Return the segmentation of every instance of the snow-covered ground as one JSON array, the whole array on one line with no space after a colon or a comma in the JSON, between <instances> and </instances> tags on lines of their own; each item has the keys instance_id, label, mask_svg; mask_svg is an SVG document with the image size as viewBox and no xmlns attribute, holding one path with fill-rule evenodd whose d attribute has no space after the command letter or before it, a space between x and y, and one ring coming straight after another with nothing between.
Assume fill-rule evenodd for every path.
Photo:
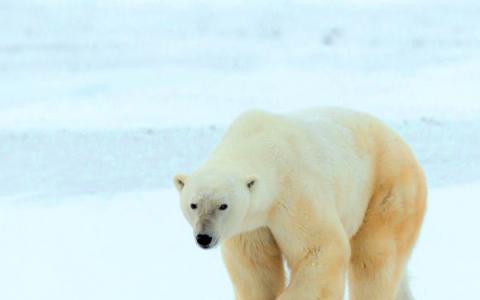
<instances>
[{"instance_id":1,"label":"snow-covered ground","mask_svg":"<svg viewBox=\"0 0 480 300\"><path fill-rule=\"evenodd\" d=\"M197 249L189 228L180 213L176 192L172 189L171 176L180 171L189 171L204 159L233 117L249 107L283 111L322 105L337 105L369 111L383 118L410 143L426 171L431 189L426 223L410 266L411 279L417 299L475 299L480 297L480 270L477 211L480 207L480 81L480 2L472 0L431 1L369 0L325 2L312 0L252 1L135 0L121 1L0 0L0 300L60 299L232 299L232 290L218 252Z\"/></svg>"}]
</instances>

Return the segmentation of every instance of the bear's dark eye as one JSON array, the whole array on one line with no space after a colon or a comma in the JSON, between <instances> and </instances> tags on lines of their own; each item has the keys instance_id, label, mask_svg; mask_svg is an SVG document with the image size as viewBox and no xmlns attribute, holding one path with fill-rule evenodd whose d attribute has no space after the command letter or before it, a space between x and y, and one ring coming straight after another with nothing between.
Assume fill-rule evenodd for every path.
<instances>
[{"instance_id":1,"label":"bear's dark eye","mask_svg":"<svg viewBox=\"0 0 480 300\"><path fill-rule=\"evenodd\" d=\"M197 204L193 203L191 204L190 205L191 209L195 210L196 208L197 210Z\"/></svg>"},{"instance_id":2,"label":"bear's dark eye","mask_svg":"<svg viewBox=\"0 0 480 300\"><path fill-rule=\"evenodd\" d=\"M228 206L227 204L223 204L219 206L219 209L221 210L225 210L229 207Z\"/></svg>"}]
</instances>

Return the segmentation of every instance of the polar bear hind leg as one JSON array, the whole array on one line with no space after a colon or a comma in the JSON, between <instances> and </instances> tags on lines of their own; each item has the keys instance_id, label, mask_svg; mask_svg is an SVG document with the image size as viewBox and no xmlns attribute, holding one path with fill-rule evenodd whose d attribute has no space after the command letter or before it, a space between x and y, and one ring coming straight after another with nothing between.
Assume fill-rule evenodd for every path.
<instances>
[{"instance_id":1,"label":"polar bear hind leg","mask_svg":"<svg viewBox=\"0 0 480 300\"><path fill-rule=\"evenodd\" d=\"M351 240L352 254L349 275L350 300L413 300L408 285L406 270L406 265L418 235L425 211L426 195L426 186L424 177L420 170L404 173L399 183L393 183L383 182L370 201L362 226Z\"/></svg>"}]
</instances>

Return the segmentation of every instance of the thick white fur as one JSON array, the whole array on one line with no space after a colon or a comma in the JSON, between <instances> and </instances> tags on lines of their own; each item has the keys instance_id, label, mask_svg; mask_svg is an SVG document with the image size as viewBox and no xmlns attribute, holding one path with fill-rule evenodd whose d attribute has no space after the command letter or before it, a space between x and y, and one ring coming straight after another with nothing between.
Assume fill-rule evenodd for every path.
<instances>
[{"instance_id":1,"label":"thick white fur","mask_svg":"<svg viewBox=\"0 0 480 300\"><path fill-rule=\"evenodd\" d=\"M408 146L392 131L375 118L365 114L337 108L323 108L287 115L279 115L258 111L247 112L234 121L226 135L205 163L190 176L179 175L174 179L181 194L182 210L197 234L208 222L209 232L218 241L222 242L224 258L239 300L290 300L343 299L345 281L348 273L351 300L410 300L407 280L403 280L406 263L418 234L425 210L426 186L423 173ZM290 283L286 283L283 267L284 258L291 272ZM229 209L222 213L214 209L223 203L229 204ZM198 203L199 209L191 210L190 203ZM249 189L246 184L254 178L254 183Z\"/></svg>"}]
</instances>

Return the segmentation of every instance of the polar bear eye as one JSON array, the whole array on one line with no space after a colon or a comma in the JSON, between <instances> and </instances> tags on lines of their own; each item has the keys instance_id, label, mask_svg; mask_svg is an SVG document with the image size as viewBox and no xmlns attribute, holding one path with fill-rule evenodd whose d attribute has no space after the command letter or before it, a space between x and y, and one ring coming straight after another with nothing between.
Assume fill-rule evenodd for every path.
<instances>
[{"instance_id":1,"label":"polar bear eye","mask_svg":"<svg viewBox=\"0 0 480 300\"><path fill-rule=\"evenodd\" d=\"M195 210L196 208L197 210L197 204L193 203L191 204L190 205L191 209Z\"/></svg>"},{"instance_id":2,"label":"polar bear eye","mask_svg":"<svg viewBox=\"0 0 480 300\"><path fill-rule=\"evenodd\" d=\"M229 207L228 206L227 204L223 204L219 206L219 209L221 210L225 210Z\"/></svg>"}]
</instances>

